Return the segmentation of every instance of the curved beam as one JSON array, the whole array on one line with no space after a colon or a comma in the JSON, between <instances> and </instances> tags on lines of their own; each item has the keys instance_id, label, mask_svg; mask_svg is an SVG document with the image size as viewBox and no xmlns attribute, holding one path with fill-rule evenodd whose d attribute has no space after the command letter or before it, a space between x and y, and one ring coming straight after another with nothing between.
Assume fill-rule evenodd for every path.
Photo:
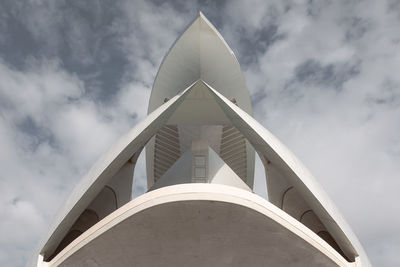
<instances>
[{"instance_id":1,"label":"curved beam","mask_svg":"<svg viewBox=\"0 0 400 267\"><path fill-rule=\"evenodd\" d=\"M118 171L122 166L137 154L139 154L147 142L156 132L169 118L183 100L194 84L192 84L182 92L174 97L150 114L116 142L92 167L76 186L59 213L45 240L40 252L41 255L51 255L75 221L91 202L100 192L108 182Z\"/></svg>"},{"instance_id":2,"label":"curved beam","mask_svg":"<svg viewBox=\"0 0 400 267\"><path fill-rule=\"evenodd\" d=\"M232 123L247 139L258 153L268 159L274 167L278 169L288 181L290 185L294 186L299 193L313 210L331 234L349 259L354 260L359 254L363 262L363 266L370 266L369 261L359 241L326 193L296 156L288 149L274 136L251 116L242 110L209 85L206 84L215 99Z\"/></svg>"}]
</instances>

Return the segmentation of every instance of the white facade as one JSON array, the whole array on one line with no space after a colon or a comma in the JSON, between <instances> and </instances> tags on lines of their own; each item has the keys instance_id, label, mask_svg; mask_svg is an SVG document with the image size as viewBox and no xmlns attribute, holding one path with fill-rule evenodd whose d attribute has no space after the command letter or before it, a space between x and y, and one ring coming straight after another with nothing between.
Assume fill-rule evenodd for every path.
<instances>
[{"instance_id":1,"label":"white facade","mask_svg":"<svg viewBox=\"0 0 400 267\"><path fill-rule=\"evenodd\" d=\"M212 24L201 13L177 40L163 61L155 80L150 100L148 116L125 135L101 157L77 186L64 207L41 247L36 266L181 266L185 265L204 266L371 266L359 242L326 194L303 165L282 143L252 117L251 102L244 78L234 54ZM145 146L148 192L130 201L135 162ZM255 151L261 157L265 168L269 202L252 193Z\"/></svg>"}]
</instances>

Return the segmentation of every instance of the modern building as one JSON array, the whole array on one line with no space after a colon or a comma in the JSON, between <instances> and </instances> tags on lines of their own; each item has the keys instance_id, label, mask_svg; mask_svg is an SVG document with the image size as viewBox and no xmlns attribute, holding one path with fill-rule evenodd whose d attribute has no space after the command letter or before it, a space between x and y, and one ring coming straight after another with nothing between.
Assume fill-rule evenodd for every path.
<instances>
[{"instance_id":1,"label":"modern building","mask_svg":"<svg viewBox=\"0 0 400 267\"><path fill-rule=\"evenodd\" d=\"M274 136L252 117L252 107L245 80L235 55L213 25L200 13L174 44L164 59L157 74L150 98L147 117L133 128L104 154L75 188L41 247L35 267L123 266L341 266L364 267L371 266L359 242L326 194L298 159ZM138 155L145 150L148 192L131 200L134 171ZM268 201L253 192L255 151L264 164L268 195Z\"/></svg>"}]
</instances>

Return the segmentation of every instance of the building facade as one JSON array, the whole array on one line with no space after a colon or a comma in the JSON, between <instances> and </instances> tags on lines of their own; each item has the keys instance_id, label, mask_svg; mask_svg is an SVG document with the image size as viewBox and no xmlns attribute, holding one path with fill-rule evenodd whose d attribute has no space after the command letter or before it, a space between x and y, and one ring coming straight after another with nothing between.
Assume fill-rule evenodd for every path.
<instances>
[{"instance_id":1,"label":"building facade","mask_svg":"<svg viewBox=\"0 0 400 267\"><path fill-rule=\"evenodd\" d=\"M67 201L42 245L34 265L38 267L69 266L302 266L371 266L359 242L324 191L297 158L275 137L252 117L252 107L245 80L235 55L213 25L200 13L177 40L165 57L155 79L148 107L148 116L133 128L106 152L82 179ZM131 200L134 171L138 155L146 151L146 161L148 192ZM253 193L255 152L259 155L264 166L268 193L268 201Z\"/></svg>"}]
</instances>

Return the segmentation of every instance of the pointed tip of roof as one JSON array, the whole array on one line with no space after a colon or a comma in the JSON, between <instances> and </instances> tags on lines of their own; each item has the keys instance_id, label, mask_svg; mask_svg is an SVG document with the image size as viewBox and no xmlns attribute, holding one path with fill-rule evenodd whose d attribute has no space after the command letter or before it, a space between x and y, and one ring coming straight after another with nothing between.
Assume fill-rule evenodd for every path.
<instances>
[{"instance_id":1,"label":"pointed tip of roof","mask_svg":"<svg viewBox=\"0 0 400 267\"><path fill-rule=\"evenodd\" d=\"M207 23L212 25L212 24L207 18L200 10L197 18L197 19L203 21L207 22Z\"/></svg>"},{"instance_id":2,"label":"pointed tip of roof","mask_svg":"<svg viewBox=\"0 0 400 267\"><path fill-rule=\"evenodd\" d=\"M196 79L203 78L213 86L217 87L222 94L230 99L234 98L238 99L242 103L241 107L247 112L252 114L251 104L244 78L238 62L232 50L213 24L207 18L199 9L198 14L181 35L177 39L163 60L154 81L153 88L149 102L148 113L152 112L161 104L165 98L171 98L181 90L189 85ZM223 59L219 62L215 62L221 59Z\"/></svg>"}]
</instances>

